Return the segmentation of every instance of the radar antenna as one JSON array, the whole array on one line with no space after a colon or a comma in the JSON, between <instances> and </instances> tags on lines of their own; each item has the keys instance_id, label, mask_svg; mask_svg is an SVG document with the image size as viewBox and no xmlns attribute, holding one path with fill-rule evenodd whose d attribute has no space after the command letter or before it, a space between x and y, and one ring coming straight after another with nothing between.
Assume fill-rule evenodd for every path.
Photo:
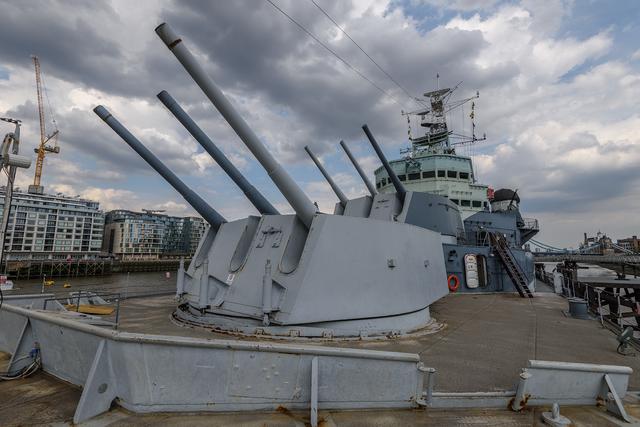
<instances>
[{"instance_id":1,"label":"radar antenna","mask_svg":"<svg viewBox=\"0 0 640 427\"><path fill-rule=\"evenodd\" d=\"M401 154L405 154L407 159L414 157L416 153L426 151L435 153L442 152L449 154L455 154L455 147L472 144L486 139L486 134L480 138L476 135L475 110L475 100L479 98L479 91L472 97L456 100L451 100L452 95L462 83L461 81L451 88L439 88L439 73L436 77L437 89L423 94L430 104L426 108L407 112L402 110L401 114L407 117L408 137L412 144L410 148L401 150ZM471 101L471 135L454 132L448 128L446 117L448 113L457 108L460 108ZM420 126L426 129L424 135L415 137L413 129L411 116L419 117Z\"/></svg>"}]
</instances>

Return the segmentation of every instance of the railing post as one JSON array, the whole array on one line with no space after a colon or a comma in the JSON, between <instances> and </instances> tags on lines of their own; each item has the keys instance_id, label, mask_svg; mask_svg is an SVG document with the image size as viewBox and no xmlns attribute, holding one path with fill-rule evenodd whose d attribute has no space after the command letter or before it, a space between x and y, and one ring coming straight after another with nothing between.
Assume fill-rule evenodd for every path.
<instances>
[{"instance_id":1,"label":"railing post","mask_svg":"<svg viewBox=\"0 0 640 427\"><path fill-rule=\"evenodd\" d=\"M523 368L519 378L519 381L516 392L516 395L512 402L510 406L512 410L517 411L521 411L526 405L528 398L526 395L527 382L531 375L526 368Z\"/></svg>"},{"instance_id":2,"label":"railing post","mask_svg":"<svg viewBox=\"0 0 640 427\"><path fill-rule=\"evenodd\" d=\"M617 301L617 313L616 311L617 318L617 322L620 328L622 329L623 326L622 321L620 299L620 292L619 289L616 295Z\"/></svg>"},{"instance_id":3,"label":"railing post","mask_svg":"<svg viewBox=\"0 0 640 427\"><path fill-rule=\"evenodd\" d=\"M311 359L311 373L310 408L310 423L312 427L318 427L318 393L319 389L318 366L318 357L316 356Z\"/></svg>"},{"instance_id":4,"label":"railing post","mask_svg":"<svg viewBox=\"0 0 640 427\"><path fill-rule=\"evenodd\" d=\"M427 386L426 384L426 389L422 391L421 395L421 399L418 399L416 403L421 406L429 406L432 404L434 384L435 382L436 369L431 367L427 367L421 362L419 362L417 367L420 372L426 376Z\"/></svg>"},{"instance_id":5,"label":"railing post","mask_svg":"<svg viewBox=\"0 0 640 427\"><path fill-rule=\"evenodd\" d=\"M115 327L116 331L118 329L119 321L119 313L120 303L120 299L119 296L116 300L116 312L115 323Z\"/></svg>"},{"instance_id":6,"label":"railing post","mask_svg":"<svg viewBox=\"0 0 640 427\"><path fill-rule=\"evenodd\" d=\"M585 284L584 287L584 289L585 299L587 303L587 307L589 307L589 286Z\"/></svg>"},{"instance_id":7,"label":"railing post","mask_svg":"<svg viewBox=\"0 0 640 427\"><path fill-rule=\"evenodd\" d=\"M603 316L602 311L601 296L602 290L598 288L596 288L596 292L598 297L598 309L601 325L604 326Z\"/></svg>"},{"instance_id":8,"label":"railing post","mask_svg":"<svg viewBox=\"0 0 640 427\"><path fill-rule=\"evenodd\" d=\"M427 382L426 399L427 405L431 405L433 397L433 392L435 381L436 369L434 368L428 368L427 372L428 374L427 378Z\"/></svg>"}]
</instances>

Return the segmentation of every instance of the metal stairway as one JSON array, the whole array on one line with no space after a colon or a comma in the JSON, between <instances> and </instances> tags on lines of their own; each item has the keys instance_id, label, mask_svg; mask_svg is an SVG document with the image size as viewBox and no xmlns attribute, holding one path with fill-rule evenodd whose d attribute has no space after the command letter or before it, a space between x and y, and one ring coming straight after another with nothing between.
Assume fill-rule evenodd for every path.
<instances>
[{"instance_id":1,"label":"metal stairway","mask_svg":"<svg viewBox=\"0 0 640 427\"><path fill-rule=\"evenodd\" d=\"M532 298L534 296L528 286L526 278L519 265L514 258L506 240L501 234L490 232L488 232L494 251L500 258L506 268L507 272L520 296Z\"/></svg>"}]
</instances>

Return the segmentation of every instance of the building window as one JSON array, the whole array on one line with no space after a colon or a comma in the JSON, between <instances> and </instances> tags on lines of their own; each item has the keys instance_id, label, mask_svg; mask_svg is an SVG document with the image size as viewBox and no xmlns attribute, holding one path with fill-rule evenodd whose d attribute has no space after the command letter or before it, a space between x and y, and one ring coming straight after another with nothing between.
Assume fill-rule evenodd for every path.
<instances>
[{"instance_id":1,"label":"building window","mask_svg":"<svg viewBox=\"0 0 640 427\"><path fill-rule=\"evenodd\" d=\"M466 180L469 179L469 173L467 172L460 172L459 174L459 178L462 179Z\"/></svg>"},{"instance_id":2,"label":"building window","mask_svg":"<svg viewBox=\"0 0 640 427\"><path fill-rule=\"evenodd\" d=\"M447 170L447 177L450 178L456 178L457 176L457 171L453 171L449 170L448 172Z\"/></svg>"},{"instance_id":3,"label":"building window","mask_svg":"<svg viewBox=\"0 0 640 427\"><path fill-rule=\"evenodd\" d=\"M429 178L435 178L435 171L431 170L432 171L426 171L422 173L422 177L426 179Z\"/></svg>"},{"instance_id":4,"label":"building window","mask_svg":"<svg viewBox=\"0 0 640 427\"><path fill-rule=\"evenodd\" d=\"M377 182L376 185L376 186L379 190L381 187L381 182Z\"/></svg>"},{"instance_id":5,"label":"building window","mask_svg":"<svg viewBox=\"0 0 640 427\"><path fill-rule=\"evenodd\" d=\"M404 174L400 175L398 177L400 181L406 181L406 175Z\"/></svg>"},{"instance_id":6,"label":"building window","mask_svg":"<svg viewBox=\"0 0 640 427\"><path fill-rule=\"evenodd\" d=\"M440 177L445 177L446 171L442 170L438 170L437 172L437 176Z\"/></svg>"},{"instance_id":7,"label":"building window","mask_svg":"<svg viewBox=\"0 0 640 427\"><path fill-rule=\"evenodd\" d=\"M474 201L476 200L472 201L472 205L475 209L476 208L482 207L482 202L480 201Z\"/></svg>"},{"instance_id":8,"label":"building window","mask_svg":"<svg viewBox=\"0 0 640 427\"><path fill-rule=\"evenodd\" d=\"M471 204L472 203L468 200L461 200L461 206L465 207L469 207Z\"/></svg>"},{"instance_id":9,"label":"building window","mask_svg":"<svg viewBox=\"0 0 640 427\"><path fill-rule=\"evenodd\" d=\"M451 201L457 205L459 204L459 200L457 199L450 199Z\"/></svg>"},{"instance_id":10,"label":"building window","mask_svg":"<svg viewBox=\"0 0 640 427\"><path fill-rule=\"evenodd\" d=\"M408 179L411 180L418 180L422 177L421 176L420 172L416 172L418 173L411 173L408 175Z\"/></svg>"}]
</instances>

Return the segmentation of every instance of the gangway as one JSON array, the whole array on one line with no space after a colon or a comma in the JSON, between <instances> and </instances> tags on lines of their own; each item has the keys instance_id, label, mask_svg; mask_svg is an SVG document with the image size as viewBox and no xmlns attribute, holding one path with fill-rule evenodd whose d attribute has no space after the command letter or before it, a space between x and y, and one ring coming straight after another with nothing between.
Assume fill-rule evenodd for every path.
<instances>
[{"instance_id":1,"label":"gangway","mask_svg":"<svg viewBox=\"0 0 640 427\"><path fill-rule=\"evenodd\" d=\"M505 266L508 274L521 297L527 297L531 298L534 296L528 286L527 280L519 265L514 258L506 240L500 233L488 232L490 240L495 252L500 258Z\"/></svg>"}]
</instances>

